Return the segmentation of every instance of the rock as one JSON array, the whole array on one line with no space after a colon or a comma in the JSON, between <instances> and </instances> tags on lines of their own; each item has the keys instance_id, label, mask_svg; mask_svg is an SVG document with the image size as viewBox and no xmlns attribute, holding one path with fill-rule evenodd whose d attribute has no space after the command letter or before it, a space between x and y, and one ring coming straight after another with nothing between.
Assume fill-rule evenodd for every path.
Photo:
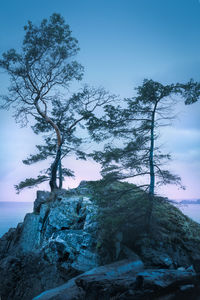
<instances>
[{"instance_id":1,"label":"rock","mask_svg":"<svg viewBox=\"0 0 200 300\"><path fill-rule=\"evenodd\" d=\"M188 290L196 288L195 287L195 285L193 284L189 284L185 285L181 285L180 288L181 291L185 291Z\"/></svg>"},{"instance_id":2,"label":"rock","mask_svg":"<svg viewBox=\"0 0 200 300\"><path fill-rule=\"evenodd\" d=\"M17 229L12 229L0 239L0 271L0 283L0 295L4 295L6 299L11 299L20 300L29 299L44 290L60 284L79 274L99 265L98 260L98 254L96 248L97 241L96 237L97 229L97 223L92 217L97 209L87 197L79 196L68 194L64 191L54 194L38 191L34 207L34 212L26 215L23 223L18 225ZM44 275L45 284L37 283ZM17 284L22 289L21 293L14 286ZM30 280L28 285L25 279L25 275ZM13 286L12 292L6 285ZM13 259L12 267L10 263L10 257ZM30 286L32 291L27 287ZM30 265L32 266L30 273Z\"/></svg>"},{"instance_id":3,"label":"rock","mask_svg":"<svg viewBox=\"0 0 200 300\"><path fill-rule=\"evenodd\" d=\"M123 240L123 233L121 232L117 232L116 236L115 237L115 241L116 239L115 243L115 247L116 251L115 258L118 259L121 249L121 243Z\"/></svg>"},{"instance_id":4,"label":"rock","mask_svg":"<svg viewBox=\"0 0 200 300\"><path fill-rule=\"evenodd\" d=\"M134 261L124 260L115 263L99 267L89 271L74 278L63 285L54 289L49 290L34 298L33 300L48 300L52 299L63 300L83 299L92 300L100 299L104 300L117 299L133 299L137 300L146 299L159 300L174 299L190 299L191 295L193 300L199 299L198 296L199 286L200 281L199 277L186 271L159 269L149 270L151 269L143 270L144 266L141 261ZM188 298L184 298L185 294ZM194 296L196 292L196 297Z\"/></svg>"},{"instance_id":5,"label":"rock","mask_svg":"<svg viewBox=\"0 0 200 300\"><path fill-rule=\"evenodd\" d=\"M200 273L200 259L194 259L193 263L193 267L196 273Z\"/></svg>"},{"instance_id":6,"label":"rock","mask_svg":"<svg viewBox=\"0 0 200 300\"><path fill-rule=\"evenodd\" d=\"M28 255L9 256L0 261L0 294L2 300L18 300L23 299L27 300L31 299L42 291L54 286L55 287L64 283L67 278L63 278L61 277L55 264L52 265L47 262L41 258L41 256L37 254L30 253Z\"/></svg>"},{"instance_id":7,"label":"rock","mask_svg":"<svg viewBox=\"0 0 200 300\"><path fill-rule=\"evenodd\" d=\"M165 289L173 285L173 287L180 286L184 284L193 284L197 279L196 275L192 275L191 273L187 271L177 270L157 269L149 270L148 269L144 271L137 274L137 276L139 276L143 278L143 289L148 289L151 285L153 290L160 289Z\"/></svg>"},{"instance_id":8,"label":"rock","mask_svg":"<svg viewBox=\"0 0 200 300\"><path fill-rule=\"evenodd\" d=\"M97 290L93 290L92 295L93 298L87 298L87 290L82 286L84 278L91 278L95 279L100 278L105 278L105 280L117 280L121 275L126 277L129 273L130 278L131 277L144 268L142 261L134 261L124 260L112 264L95 268L85 273L76 277L69 281L65 284L55 289L49 290L34 298L33 300L45 300L49 299L60 300L89 299L99 299L98 297ZM94 292L95 294L97 296L94 296Z\"/></svg>"},{"instance_id":9,"label":"rock","mask_svg":"<svg viewBox=\"0 0 200 300\"><path fill-rule=\"evenodd\" d=\"M44 191L37 191L37 195L36 199L34 203L34 210L33 208L34 213L39 213L40 211L40 209L41 205L47 202L50 196L50 192Z\"/></svg>"},{"instance_id":10,"label":"rock","mask_svg":"<svg viewBox=\"0 0 200 300\"><path fill-rule=\"evenodd\" d=\"M146 261L148 261L147 265L154 266L161 268L169 268L173 267L173 260L167 253L166 254L164 249L162 250L158 248L159 249L154 249L154 246L150 246L148 250L147 245L143 246L142 245L140 255Z\"/></svg>"},{"instance_id":11,"label":"rock","mask_svg":"<svg viewBox=\"0 0 200 300\"><path fill-rule=\"evenodd\" d=\"M51 290L48 290L39 295L32 299L35 300L73 300L77 299L78 300L85 299L85 292L80 288L76 285L75 281L76 277L66 282L68 283L64 284L63 285Z\"/></svg>"},{"instance_id":12,"label":"rock","mask_svg":"<svg viewBox=\"0 0 200 300\"><path fill-rule=\"evenodd\" d=\"M140 257L134 252L129 248L124 245L120 246L122 247L121 251L123 252L127 259L134 260L132 261L139 260L140 260Z\"/></svg>"},{"instance_id":13,"label":"rock","mask_svg":"<svg viewBox=\"0 0 200 300\"><path fill-rule=\"evenodd\" d=\"M15 244L16 244L20 237L22 229L22 223L19 223L17 227L18 228L10 228L8 232L5 234L3 236L0 240L0 258L4 257L9 255L9 249L13 248Z\"/></svg>"},{"instance_id":14,"label":"rock","mask_svg":"<svg viewBox=\"0 0 200 300\"><path fill-rule=\"evenodd\" d=\"M106 299L107 295L111 298L115 296L119 299L131 299L141 294L147 293L147 287L150 283L150 292L155 293L153 286L157 286L158 290L168 288L170 283L175 286L179 276L186 274L192 280L183 280L178 286L195 285L195 287L184 291L189 294L188 290L197 290L193 278L200 272L200 226L192 221L171 205L159 199L155 199L154 208L152 214L153 223L151 227L151 232L147 233L145 226L145 216L147 204L144 198L137 202L131 193L124 199L122 204L117 201L113 201L110 206L107 215L102 215L102 222L98 219L100 210L105 213L108 205L104 198L100 199L103 203L103 209L99 205L99 190L98 182L92 183L82 182L78 188L69 191L61 190L53 193L38 191L33 213L26 215L23 223L18 224L17 228L10 229L0 240L0 294L2 299L29 300L46 290L58 287L58 293L54 299L72 299L70 295L66 296L61 291L70 288L74 298L80 299L83 295L88 299L96 299L99 290L102 299ZM117 192L127 187L127 183L112 183L112 190L116 188ZM117 222L122 213L125 217L122 224ZM104 187L101 197L110 190ZM94 294L90 294L87 285L93 288ZM145 266L147 274L140 272ZM74 276L79 276L77 280L70 281ZM113 210L116 204L117 210L114 215ZM65 283L64 288L58 286ZM181 267L185 269L174 270ZM179 292L183 293L180 287ZM117 227L112 227L113 223Z\"/></svg>"},{"instance_id":15,"label":"rock","mask_svg":"<svg viewBox=\"0 0 200 300\"><path fill-rule=\"evenodd\" d=\"M159 296L164 295L169 295L173 292L173 296L179 293L180 290L183 291L195 288L194 282L196 284L200 280L195 276L191 276L191 272L181 272L183 271L161 269L155 270L147 270L134 274L134 272L120 272L117 274L112 276L108 276L106 272L102 273L89 272L81 275L75 280L78 286L82 288L85 292L85 299L109 299L112 297L116 297L113 299L158 299Z\"/></svg>"},{"instance_id":16,"label":"rock","mask_svg":"<svg viewBox=\"0 0 200 300\"><path fill-rule=\"evenodd\" d=\"M185 271L185 268L184 267L180 267L176 270L183 271Z\"/></svg>"},{"instance_id":17,"label":"rock","mask_svg":"<svg viewBox=\"0 0 200 300\"><path fill-rule=\"evenodd\" d=\"M17 251L27 252L31 252L37 249L40 245L40 225L39 220L40 222L40 216L38 215L29 213L25 216L24 221L19 239L19 240L17 243L18 246L20 250Z\"/></svg>"},{"instance_id":18,"label":"rock","mask_svg":"<svg viewBox=\"0 0 200 300\"><path fill-rule=\"evenodd\" d=\"M193 265L189 266L186 270L191 272L194 273L195 273L195 271Z\"/></svg>"}]
</instances>

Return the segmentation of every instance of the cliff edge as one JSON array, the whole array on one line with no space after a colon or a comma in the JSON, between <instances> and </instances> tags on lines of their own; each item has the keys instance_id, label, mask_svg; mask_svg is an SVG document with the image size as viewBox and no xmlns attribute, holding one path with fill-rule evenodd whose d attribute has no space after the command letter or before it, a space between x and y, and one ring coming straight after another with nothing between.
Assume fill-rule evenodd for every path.
<instances>
[{"instance_id":1,"label":"cliff edge","mask_svg":"<svg viewBox=\"0 0 200 300\"><path fill-rule=\"evenodd\" d=\"M109 291L108 281L105 276L107 271L96 271L101 266L105 265L112 269L112 263L116 264L115 271L121 268L115 275L110 286L111 292L107 292L110 298L113 294L118 299L130 299L120 297L119 281L124 283L121 295L131 289L125 283L128 277L132 279L132 290L139 286L144 289L147 278L151 278L152 286L159 277L165 282L171 278L170 286L190 285L189 289L195 289L198 282L198 277L200 257L200 225L185 216L175 207L163 198L155 197L153 204L149 206L148 197L131 184L117 182L105 188L102 182L82 182L78 188L67 191L61 190L53 193L41 191L37 191L37 197L34 203L34 212L26 215L23 223L18 224L17 228L10 229L0 240L0 292L1 300L29 300L47 290L55 288L59 291L59 287L67 284L78 290L79 294L76 299L85 299L88 286L92 287L93 293L86 299L98 299L97 295L103 295L101 299L106 299L105 294L101 293L106 284ZM68 299L65 293L58 293L62 296L55 294L45 298L34 298L37 299ZM124 267L131 264L139 264L140 268L131 268ZM137 297L143 297L141 291ZM151 209L151 215L149 219L149 209ZM73 294L71 289L68 295Z\"/></svg>"}]
</instances>

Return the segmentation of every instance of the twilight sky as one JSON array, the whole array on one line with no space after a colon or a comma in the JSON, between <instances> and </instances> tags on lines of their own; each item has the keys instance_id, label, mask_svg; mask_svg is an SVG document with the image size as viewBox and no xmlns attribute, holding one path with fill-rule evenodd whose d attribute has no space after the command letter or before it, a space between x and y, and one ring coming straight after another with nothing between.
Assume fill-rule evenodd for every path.
<instances>
[{"instance_id":1,"label":"twilight sky","mask_svg":"<svg viewBox=\"0 0 200 300\"><path fill-rule=\"evenodd\" d=\"M83 82L96 86L103 86L111 92L126 97L132 96L134 87L140 84L144 78L156 80L164 84L189 81L190 77L200 81L200 1L196 0L70 0L25 0L3 0L0 5L0 53L12 48L20 47L24 34L23 27L29 19L34 23L39 23L43 18L47 18L54 12L61 13L70 26L74 36L79 40L81 51L77 58L85 68L85 74ZM169 167L182 177L183 183L186 187L186 191L179 190L173 186L167 186L157 191L161 194L173 199L179 199L200 198L200 187L199 183L200 173L200 102L187 107L180 101L175 110L177 117L171 128L167 128L161 133L163 147L172 154L173 160ZM36 189L25 191L16 196L13 185L28 177L35 177L45 164L29 166L23 166L21 161L29 154L34 152L34 146L41 139L34 135L29 128L22 128L13 121L11 111L0 111L0 138L1 142L0 159L1 170L0 175L0 184L1 194L0 201L33 201ZM77 186L80 180L98 179L100 167L93 162L80 162L70 158L65 162L66 166L75 169L76 180L66 180L65 188ZM5 93L8 82L6 75L0 71L0 93ZM48 189L48 184L42 186Z\"/></svg>"}]
</instances>

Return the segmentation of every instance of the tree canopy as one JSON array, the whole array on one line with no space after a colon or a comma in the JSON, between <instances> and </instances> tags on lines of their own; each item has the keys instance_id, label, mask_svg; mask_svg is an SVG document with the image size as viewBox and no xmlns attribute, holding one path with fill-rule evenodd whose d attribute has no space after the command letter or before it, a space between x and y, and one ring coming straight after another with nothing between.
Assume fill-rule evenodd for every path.
<instances>
[{"instance_id":1,"label":"tree canopy","mask_svg":"<svg viewBox=\"0 0 200 300\"><path fill-rule=\"evenodd\" d=\"M58 126L61 133L63 141L61 155L59 163L57 176L59 180L59 188L61 188L64 177L74 176L74 171L64 167L63 166L62 162L64 158L72 155L79 159L85 159L88 157L88 153L83 150L85 145L90 142L87 132L87 128L91 122L99 108L103 109L104 105L116 100L116 96L111 94L102 88L96 88L85 86L78 92L73 94L68 98L63 97L63 98L54 99L52 107L51 116L52 121ZM32 154L27 158L23 160L24 164L29 165L51 158L55 159L57 149L56 144L56 136L53 128L41 117L37 117L34 126L31 127L36 134L43 134L45 143L41 145L36 145L37 150L37 154ZM15 186L18 192L27 187L31 187L50 179L51 169L49 168L45 170L42 170L41 175L36 178L29 178Z\"/></svg>"},{"instance_id":2,"label":"tree canopy","mask_svg":"<svg viewBox=\"0 0 200 300\"><path fill-rule=\"evenodd\" d=\"M75 135L76 127L93 116L94 112L99 106L104 106L116 97L108 94L102 87L97 89L86 87L71 96L65 96L69 94L68 87L72 80L81 80L83 73L83 67L76 61L72 59L79 51L78 41L72 35L69 26L60 15L54 13L48 20L44 19L39 26L33 25L31 21L24 27L25 35L20 53L13 49L4 53L0 62L0 67L6 71L10 77L10 85L8 94L2 97L3 101L2 108L13 108L15 117L22 125L26 125L30 119L36 123L32 126L35 133L50 133L45 138L45 144L37 146L39 153L35 155L31 155L28 159L24 160L24 164L30 164L51 157L54 159L50 168L46 170L45 174L39 175L36 179L32 178L27 179L15 187L18 191L27 186L31 187L44 181L49 179L51 190L57 189L62 187L63 175L71 176L74 174L71 170L62 167L61 162L62 158L70 153L74 153L79 157L84 158L84 153L78 149L83 140ZM59 185L56 183L59 176ZM62 95L60 90L62 87Z\"/></svg>"},{"instance_id":3,"label":"tree canopy","mask_svg":"<svg viewBox=\"0 0 200 300\"><path fill-rule=\"evenodd\" d=\"M58 167L61 155L61 149L63 142L63 137L59 127L48 114L54 103L57 89L61 87L67 88L73 79L80 80L83 74L83 67L77 62L72 60L72 57L76 55L79 49L77 40L72 36L69 26L60 15L54 13L48 20L44 19L39 26L33 25L31 21L24 27L25 35L20 53L13 49L3 53L3 57L0 61L0 67L7 71L10 78L9 94L3 97L4 103L1 107L6 108L14 107L15 113L15 119L25 125L31 116L37 119L39 117L52 127L56 134L56 139L57 153L51 167L50 186L52 191L57 188L56 180Z\"/></svg>"},{"instance_id":4,"label":"tree canopy","mask_svg":"<svg viewBox=\"0 0 200 300\"><path fill-rule=\"evenodd\" d=\"M147 188L150 195L155 195L155 185L172 183L181 184L180 177L161 167L170 159L170 154L163 154L157 142L160 126L165 126L171 119L169 112L169 106L174 107L174 102L169 104L169 100L172 95L178 95L185 100L186 105L196 102L200 95L200 83L191 80L185 84L180 83L165 85L152 80L144 80L143 84L136 88L137 95L125 100L121 106L114 105L117 97L109 93L102 88L92 88L86 86L76 93L69 95L69 85L74 80L81 80L83 76L83 67L74 58L79 50L78 41L73 37L69 26L61 15L55 13L48 19L44 19L38 26L29 21L24 28L25 34L20 52L13 49L4 52L0 61L0 67L6 71L10 78L10 86L7 94L1 97L3 101L1 108L12 108L17 122L26 125L30 120L33 124L32 128L35 133L44 135L44 144L36 146L38 152L29 156L23 162L28 165L48 158L52 159L51 166L36 178L29 178L15 186L18 191L26 187L31 187L44 181L49 180L51 191L61 188L64 176L73 176L73 170L66 168L62 165L62 159L71 153L79 158L86 159L86 153L80 148L85 139L77 134L78 127L88 129L93 141L105 142L108 137L111 142L105 146L104 151L96 151L91 155L94 159L102 164L102 175L109 180L120 180L142 176L149 178L149 182L142 186ZM103 115L98 113L99 107L103 108Z\"/></svg>"},{"instance_id":5,"label":"tree canopy","mask_svg":"<svg viewBox=\"0 0 200 300\"><path fill-rule=\"evenodd\" d=\"M117 138L117 142L105 145L104 152L96 151L93 154L94 159L102 164L102 175L109 180L122 180L130 178L135 179L141 176L146 179L146 183L141 185L152 195L155 195L155 185L170 184L177 184L182 187L181 178L177 175L172 174L169 170L163 168L171 158L170 154L164 154L161 150L158 140L160 127L168 125L173 118L173 111L175 107L176 101L171 97L178 94L180 98L184 98L186 104L197 101L199 94L199 84L191 81L186 84L175 83L177 84L164 85L155 81L145 79L142 85L136 88L136 96L131 98L125 99L126 107L109 105L106 107L107 115L104 121L96 119L96 125L98 129L91 133L96 140L100 139L104 132ZM91 126L92 132L95 127Z\"/></svg>"}]
</instances>

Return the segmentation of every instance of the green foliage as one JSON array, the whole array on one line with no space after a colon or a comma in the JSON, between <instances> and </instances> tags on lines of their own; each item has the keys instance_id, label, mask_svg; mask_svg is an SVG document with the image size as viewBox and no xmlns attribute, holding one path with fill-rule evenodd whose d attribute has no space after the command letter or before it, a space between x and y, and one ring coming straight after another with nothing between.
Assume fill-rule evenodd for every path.
<instances>
[{"instance_id":1,"label":"green foliage","mask_svg":"<svg viewBox=\"0 0 200 300\"><path fill-rule=\"evenodd\" d=\"M169 170L163 169L163 167L171 158L169 154L162 153L158 140L160 133L160 129L164 126L169 126L173 117L172 111L176 103L171 97L173 95L178 95L185 99L187 103L196 101L199 96L199 84L192 81L186 84L180 84L162 85L161 83L145 79L142 85L136 88L136 97L125 99L126 106L123 107L110 105L106 105L106 116L100 120L95 119L91 127L93 130L92 137L98 141L102 140L109 136L115 138L112 142L105 146L103 151L94 151L92 157L102 165L102 176L110 180L120 180L128 178L136 178L140 176L144 176L149 177L149 183L142 185L146 188L149 188L149 192L154 194L154 185L176 184L183 188L180 177L171 173Z\"/></svg>"},{"instance_id":2,"label":"green foliage","mask_svg":"<svg viewBox=\"0 0 200 300\"><path fill-rule=\"evenodd\" d=\"M182 93L185 99L185 104L188 105L197 102L200 97L200 83L198 82L193 82L195 81L191 79L188 83L184 84L181 84L180 87Z\"/></svg>"},{"instance_id":3,"label":"green foliage","mask_svg":"<svg viewBox=\"0 0 200 300\"><path fill-rule=\"evenodd\" d=\"M10 86L7 95L1 97L3 101L2 108L14 108L14 113L15 119L23 125L26 125L30 119L36 121L35 125L32 127L36 134L50 132L51 136L45 139L46 145L42 146L38 146L39 153L32 155L23 162L29 164L43 160L50 156L54 156L54 160L51 166L50 183L51 190L57 188L56 178L61 158L61 146L64 139L61 130L62 125L56 114L51 114L52 107L59 106L60 112L62 108L61 101L57 94L57 89L61 87L68 88L70 82L75 79L80 80L83 74L83 67L77 62L72 60L72 57L78 53L79 49L77 40L71 34L69 26L59 14L54 13L48 20L44 19L39 26L33 25L31 21L24 27L25 33L23 44L19 53L16 50L12 49L3 54L0 63L0 67L6 71L10 77ZM23 188L27 186L32 186L42 181L40 176L35 180L28 180L18 185L17 189ZM62 186L62 179L61 168L59 168L60 172L59 180L60 180L59 186ZM69 136L68 141L72 142L73 137ZM56 134L52 136L52 131Z\"/></svg>"},{"instance_id":4,"label":"green foliage","mask_svg":"<svg viewBox=\"0 0 200 300\"><path fill-rule=\"evenodd\" d=\"M62 170L61 160L67 155L75 154L79 158L86 159L86 155L80 146L84 139L78 136L76 130L78 126L83 129L89 126L89 119L96 118L94 114L96 109L107 104L116 97L111 95L102 88L95 89L86 86L76 93L72 94L67 98L57 92L60 87L68 88L71 81L75 79L80 80L83 74L83 68L78 62L73 61L73 57L78 53L79 49L77 40L72 35L69 26L59 14L54 13L49 19L45 19L37 26L28 21L28 24L24 27L25 33L23 44L19 53L16 50L12 49L3 54L0 63L0 67L6 71L10 77L10 86L7 95L1 97L3 101L2 108L14 108L14 115L17 122L26 125L30 119L35 122L31 129L37 134L45 134L44 138L45 142L43 145L37 145L38 153L32 155L23 161L27 165L51 158L54 158L51 165L50 184L51 190L58 189L56 179L59 172L59 189L62 185L63 174L68 174L72 175L71 171ZM18 185L18 189L24 187L24 185ZM33 186L33 181L29 181L31 186ZM27 181L25 186L29 186ZM35 184L39 183L36 179Z\"/></svg>"},{"instance_id":5,"label":"green foliage","mask_svg":"<svg viewBox=\"0 0 200 300\"><path fill-rule=\"evenodd\" d=\"M4 102L3 107L8 107L13 106L15 110L15 117L23 124L27 124L29 115L39 116L36 114L35 102L37 98L42 105L53 101L55 94L55 88L61 86L68 87L69 83L74 79L80 80L83 73L83 67L75 61L69 59L78 53L79 50L78 43L76 39L72 37L69 25L65 24L64 19L58 14L54 13L48 20L44 19L39 26L34 25L29 21L27 25L24 27L25 35L20 53L13 49L8 50L5 54L4 52L0 61L0 67L7 71L11 80L11 85L9 89L9 94L3 97Z\"/></svg>"},{"instance_id":6,"label":"green foliage","mask_svg":"<svg viewBox=\"0 0 200 300\"><path fill-rule=\"evenodd\" d=\"M48 176L44 175L40 175L36 178L29 178L24 181L22 181L17 185L15 185L15 189L17 190L17 194L18 193L25 188L31 188L38 185L38 184L42 184L41 183L46 181L50 178Z\"/></svg>"},{"instance_id":7,"label":"green foliage","mask_svg":"<svg viewBox=\"0 0 200 300\"><path fill-rule=\"evenodd\" d=\"M148 207L148 195L144 191L133 184L130 184L126 182L114 181L111 183L104 179L92 182L87 182L87 186L89 187L91 192L90 196L93 201L97 205L98 209L97 219L99 224L100 230L100 239L106 240L113 239L113 235L117 233L122 227L130 222L133 223L138 211L141 217L141 210L143 210L144 217L146 212L144 205L145 202Z\"/></svg>"},{"instance_id":8,"label":"green foliage","mask_svg":"<svg viewBox=\"0 0 200 300\"><path fill-rule=\"evenodd\" d=\"M55 98L52 103L52 109L51 120L58 126L60 131L62 134L62 149L61 162L65 156L74 155L76 158L86 160L88 155L81 149L82 144L89 141L77 135L79 126L83 129L87 128L90 121L95 117L94 113L97 108L101 106L103 108L104 103L108 103L109 101L113 100L115 96L110 94L101 88L97 89L85 86L77 93L75 93L66 99L60 99L60 97ZM30 156L22 162L25 164L30 165L49 158L55 158L57 149L56 144L56 138L54 130L42 117L35 118L36 122L32 128L35 134L44 133L45 145L36 145L38 153ZM62 168L62 177L64 180L64 176L74 176L73 171Z\"/></svg>"},{"instance_id":9,"label":"green foliage","mask_svg":"<svg viewBox=\"0 0 200 300\"><path fill-rule=\"evenodd\" d=\"M200 244L200 226L190 219L182 214L180 210L170 203L168 199L162 197L154 196L151 203L149 194L132 184L116 181L109 184L103 180L93 182L86 182L84 187L87 190L91 200L95 203L98 209L95 218L99 225L99 229L97 239L97 249L102 257L106 258L109 254L109 258L116 259L116 244L119 240L119 234L122 238L121 247L122 253L124 245L142 257L144 256L144 250L147 251L147 258L148 256L148 249L154 249L155 252L162 248L170 251L170 247L175 247L178 243L182 247L186 240L189 244L193 239ZM152 213L149 220L149 212ZM146 263L148 264L148 257Z\"/></svg>"},{"instance_id":10,"label":"green foliage","mask_svg":"<svg viewBox=\"0 0 200 300\"><path fill-rule=\"evenodd\" d=\"M75 177L74 172L71 170L67 168L62 168L62 174L64 178L64 176L69 177Z\"/></svg>"}]
</instances>

